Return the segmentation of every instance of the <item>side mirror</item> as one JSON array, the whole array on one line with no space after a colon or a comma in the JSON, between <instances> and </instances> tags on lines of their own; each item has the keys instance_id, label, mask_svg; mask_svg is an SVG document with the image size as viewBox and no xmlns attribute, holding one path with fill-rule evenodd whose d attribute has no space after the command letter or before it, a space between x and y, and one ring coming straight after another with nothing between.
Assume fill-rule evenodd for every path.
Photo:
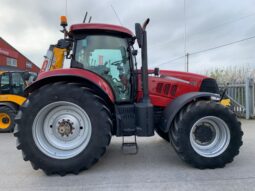
<instances>
[{"instance_id":1,"label":"side mirror","mask_svg":"<svg viewBox=\"0 0 255 191\"><path fill-rule=\"evenodd\" d=\"M72 42L70 40L66 39L60 39L57 44L56 47L59 48L64 49L68 49L72 46Z\"/></svg>"},{"instance_id":2,"label":"side mirror","mask_svg":"<svg viewBox=\"0 0 255 191\"><path fill-rule=\"evenodd\" d=\"M138 44L139 48L141 48L143 44L143 32L144 32L140 24L138 23L135 24L135 29L136 37Z\"/></svg>"},{"instance_id":3,"label":"side mirror","mask_svg":"<svg viewBox=\"0 0 255 191\"><path fill-rule=\"evenodd\" d=\"M132 54L133 56L137 56L138 52L138 50L132 50Z\"/></svg>"}]
</instances>

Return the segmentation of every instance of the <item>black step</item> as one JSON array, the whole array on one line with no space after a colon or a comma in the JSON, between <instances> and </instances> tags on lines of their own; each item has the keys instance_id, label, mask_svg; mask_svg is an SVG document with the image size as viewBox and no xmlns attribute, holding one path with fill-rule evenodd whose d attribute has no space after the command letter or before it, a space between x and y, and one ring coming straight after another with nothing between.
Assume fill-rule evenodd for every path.
<instances>
[{"instance_id":1,"label":"black step","mask_svg":"<svg viewBox=\"0 0 255 191\"><path fill-rule=\"evenodd\" d=\"M134 136L134 142L125 142L124 136L122 139L122 144L121 149L123 153L123 154L127 154L134 155L138 153L138 145L136 140L136 136Z\"/></svg>"}]
</instances>

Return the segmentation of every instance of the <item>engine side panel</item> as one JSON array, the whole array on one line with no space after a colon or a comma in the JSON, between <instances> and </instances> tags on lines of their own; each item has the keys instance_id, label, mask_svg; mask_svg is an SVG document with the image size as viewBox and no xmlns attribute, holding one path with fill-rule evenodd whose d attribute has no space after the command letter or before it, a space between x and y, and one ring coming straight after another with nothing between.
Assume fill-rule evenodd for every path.
<instances>
[{"instance_id":1,"label":"engine side panel","mask_svg":"<svg viewBox=\"0 0 255 191\"><path fill-rule=\"evenodd\" d=\"M208 77L200 75L189 73L172 71L168 71L162 70L164 71L160 71L160 76L149 76L149 95L151 99L151 101L154 106L161 107L165 107L170 103L176 98L184 94L192 92L199 92L202 81ZM138 84L138 91L137 100L139 101L142 97L142 86L140 78L139 77Z\"/></svg>"}]
</instances>

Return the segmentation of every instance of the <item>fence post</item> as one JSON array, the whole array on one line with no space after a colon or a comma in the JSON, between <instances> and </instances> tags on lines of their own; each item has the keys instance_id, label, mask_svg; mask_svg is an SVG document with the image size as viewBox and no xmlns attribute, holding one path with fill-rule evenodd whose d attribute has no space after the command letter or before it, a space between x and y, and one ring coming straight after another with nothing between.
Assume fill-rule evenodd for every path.
<instances>
[{"instance_id":1,"label":"fence post","mask_svg":"<svg viewBox=\"0 0 255 191\"><path fill-rule=\"evenodd\" d=\"M250 105L251 109L251 117L254 117L254 101L255 97L254 90L254 80L252 77L250 80L250 89L251 103L251 107Z\"/></svg>"},{"instance_id":2,"label":"fence post","mask_svg":"<svg viewBox=\"0 0 255 191\"><path fill-rule=\"evenodd\" d=\"M250 118L253 113L253 95L254 97L253 92L253 81L252 79L247 77L245 81L245 115L246 119L250 119Z\"/></svg>"}]
</instances>

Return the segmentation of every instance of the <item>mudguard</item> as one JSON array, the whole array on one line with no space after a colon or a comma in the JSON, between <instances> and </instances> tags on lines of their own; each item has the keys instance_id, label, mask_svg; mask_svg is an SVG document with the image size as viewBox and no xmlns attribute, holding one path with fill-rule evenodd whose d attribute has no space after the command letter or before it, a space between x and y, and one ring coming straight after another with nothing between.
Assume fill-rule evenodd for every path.
<instances>
[{"instance_id":1,"label":"mudguard","mask_svg":"<svg viewBox=\"0 0 255 191\"><path fill-rule=\"evenodd\" d=\"M4 95L0 95L0 106L2 102L3 103L13 103L13 104L21 106L26 100L26 98L18 95L10 94L2 94Z\"/></svg>"},{"instance_id":2,"label":"mudguard","mask_svg":"<svg viewBox=\"0 0 255 191\"><path fill-rule=\"evenodd\" d=\"M108 102L113 104L115 100L115 96L111 87L106 81L98 75L87 70L71 68L72 69L62 69L45 72L40 73L36 81L29 86L25 89L25 94L27 97L30 93L43 86L50 83L56 83L54 82L64 81L72 83L79 83L83 84L89 88L98 92L100 96Z\"/></svg>"},{"instance_id":3,"label":"mudguard","mask_svg":"<svg viewBox=\"0 0 255 191\"><path fill-rule=\"evenodd\" d=\"M219 101L220 100L220 96L221 95L212 93L206 92L191 92L178 97L168 105L165 109L163 113L163 121L160 127L163 132L168 132L171 125L175 117L182 108L189 103L198 99L211 100Z\"/></svg>"}]
</instances>

